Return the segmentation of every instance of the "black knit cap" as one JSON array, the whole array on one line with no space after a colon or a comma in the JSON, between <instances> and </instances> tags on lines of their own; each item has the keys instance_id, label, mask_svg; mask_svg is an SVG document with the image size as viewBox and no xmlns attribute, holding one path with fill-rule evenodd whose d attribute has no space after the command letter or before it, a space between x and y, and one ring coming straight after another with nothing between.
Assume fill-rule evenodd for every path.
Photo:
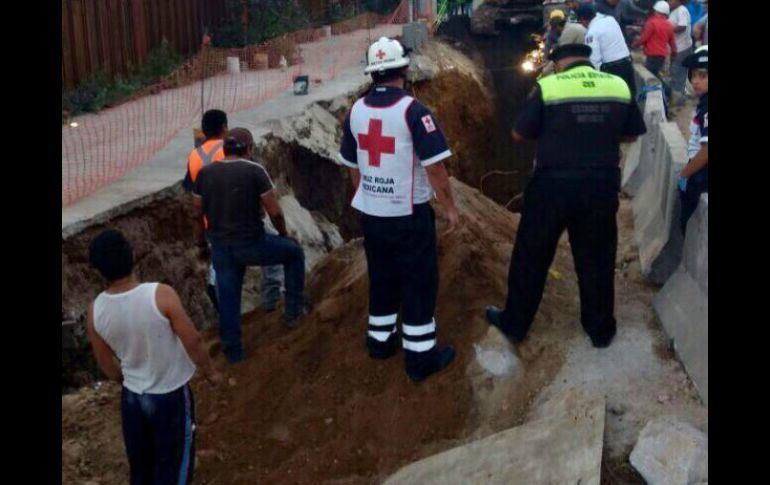
<instances>
[{"instance_id":1,"label":"black knit cap","mask_svg":"<svg viewBox=\"0 0 770 485\"><path fill-rule=\"evenodd\" d=\"M582 57L589 58L591 54L592 50L590 46L583 44L567 44L558 46L552 50L549 56L550 59L555 62L568 57Z\"/></svg>"}]
</instances>

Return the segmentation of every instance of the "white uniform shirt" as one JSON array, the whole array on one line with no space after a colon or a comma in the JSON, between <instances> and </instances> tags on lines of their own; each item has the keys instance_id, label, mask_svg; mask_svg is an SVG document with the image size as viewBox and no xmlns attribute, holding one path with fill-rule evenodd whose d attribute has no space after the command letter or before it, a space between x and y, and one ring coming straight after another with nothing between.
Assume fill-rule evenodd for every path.
<instances>
[{"instance_id":1,"label":"white uniform shirt","mask_svg":"<svg viewBox=\"0 0 770 485\"><path fill-rule=\"evenodd\" d=\"M595 17L590 23L587 29L585 43L592 48L590 60L596 69L600 69L602 64L614 62L626 58L630 56L630 52L624 38L619 24L613 17L597 13Z\"/></svg>"},{"instance_id":2,"label":"white uniform shirt","mask_svg":"<svg viewBox=\"0 0 770 485\"><path fill-rule=\"evenodd\" d=\"M669 21L675 29L682 26L687 27L682 33L675 33L675 37L677 50L680 53L692 46L691 17L689 12L686 7L682 5L670 13L669 17Z\"/></svg>"}]
</instances>

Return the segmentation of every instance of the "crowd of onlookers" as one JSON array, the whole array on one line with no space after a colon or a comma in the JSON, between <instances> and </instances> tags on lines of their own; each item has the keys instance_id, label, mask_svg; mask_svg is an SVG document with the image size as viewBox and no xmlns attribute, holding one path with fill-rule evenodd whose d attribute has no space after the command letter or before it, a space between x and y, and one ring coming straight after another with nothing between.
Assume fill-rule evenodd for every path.
<instances>
[{"instance_id":1,"label":"crowd of onlookers","mask_svg":"<svg viewBox=\"0 0 770 485\"><path fill-rule=\"evenodd\" d=\"M669 108L678 109L684 106L689 97L697 102L690 124L687 164L680 174L678 184L682 204L681 229L684 234L689 219L696 209L701 194L708 191L708 0L658 0L647 9L640 8L641 3L630 0L571 0L566 2L567 11L560 9L550 9L544 40L546 56L557 45L584 43L592 47L591 62L597 70L617 75L625 80L633 96L637 96L631 49L642 48L645 57L644 66L661 81L667 113ZM548 73L550 67L546 64L544 74ZM555 2L543 2L547 5Z\"/></svg>"},{"instance_id":2,"label":"crowd of onlookers","mask_svg":"<svg viewBox=\"0 0 770 485\"><path fill-rule=\"evenodd\" d=\"M643 2L628 0L570 0L566 2L544 2L553 7L548 16L545 38L545 53L557 45L576 42L589 44L593 48L592 61L596 68L619 75L629 82L629 87L634 91L632 84L633 74L630 68L630 49L642 48L645 55L645 67L661 80L666 97L666 101L675 107L682 107L687 97L687 70L681 62L698 47L708 44L708 0L661 0L642 8ZM546 66L544 73L550 73L550 66ZM557 8L567 6L567 11Z\"/></svg>"}]
</instances>

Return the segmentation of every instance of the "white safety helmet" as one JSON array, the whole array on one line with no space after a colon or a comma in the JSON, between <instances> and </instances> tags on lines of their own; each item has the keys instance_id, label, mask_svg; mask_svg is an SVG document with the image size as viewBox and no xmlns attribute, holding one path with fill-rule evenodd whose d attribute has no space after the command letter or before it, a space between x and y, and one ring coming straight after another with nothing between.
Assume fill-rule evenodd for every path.
<instances>
[{"instance_id":1,"label":"white safety helmet","mask_svg":"<svg viewBox=\"0 0 770 485\"><path fill-rule=\"evenodd\" d=\"M653 7L654 11L667 16L670 14L670 7L668 3L668 2L661 0L655 3Z\"/></svg>"},{"instance_id":2,"label":"white safety helmet","mask_svg":"<svg viewBox=\"0 0 770 485\"><path fill-rule=\"evenodd\" d=\"M383 72L387 70L400 68L409 65L410 59L405 56L403 46L396 40L385 37L382 37L369 47L367 58L367 66L364 73Z\"/></svg>"}]
</instances>

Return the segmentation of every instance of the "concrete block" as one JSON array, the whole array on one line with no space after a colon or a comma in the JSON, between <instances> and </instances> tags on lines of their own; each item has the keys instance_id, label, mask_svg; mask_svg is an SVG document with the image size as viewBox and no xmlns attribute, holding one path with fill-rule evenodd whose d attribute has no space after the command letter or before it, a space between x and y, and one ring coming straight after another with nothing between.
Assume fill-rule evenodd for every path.
<instances>
[{"instance_id":1,"label":"concrete block","mask_svg":"<svg viewBox=\"0 0 770 485\"><path fill-rule=\"evenodd\" d=\"M408 77L411 82L425 81L435 79L441 70L435 60L428 56L417 54L410 54L410 64L408 70Z\"/></svg>"},{"instance_id":2,"label":"concrete block","mask_svg":"<svg viewBox=\"0 0 770 485\"><path fill-rule=\"evenodd\" d=\"M506 377L512 375L516 369L520 367L520 361L514 352L511 343L496 329L490 326L485 337L478 342L473 344L476 363L483 372L477 373L478 379L483 380L485 384L489 377Z\"/></svg>"},{"instance_id":3,"label":"concrete block","mask_svg":"<svg viewBox=\"0 0 770 485\"><path fill-rule=\"evenodd\" d=\"M651 85L655 85L660 84L660 80L653 74L642 64L634 63L635 78L638 86Z\"/></svg>"},{"instance_id":4,"label":"concrete block","mask_svg":"<svg viewBox=\"0 0 770 485\"><path fill-rule=\"evenodd\" d=\"M409 24L404 25L402 31L402 44L405 49L415 50L422 46L428 39L428 33L427 24L423 22L414 22Z\"/></svg>"},{"instance_id":5,"label":"concrete block","mask_svg":"<svg viewBox=\"0 0 770 485\"><path fill-rule=\"evenodd\" d=\"M665 110L662 91L652 91L647 94L645 99L639 104L647 129L647 133L641 137L631 146L624 162L622 178L622 189L627 195L635 196L643 182L648 178L651 166L651 153L658 124L666 122ZM636 82L638 87L660 85L659 79L641 65L634 64Z\"/></svg>"},{"instance_id":6,"label":"concrete block","mask_svg":"<svg viewBox=\"0 0 770 485\"><path fill-rule=\"evenodd\" d=\"M639 251L642 273L648 281L662 285L676 269L681 260L683 240L679 227L680 202L676 185L678 175L687 161L686 143L675 123L666 122L657 125L652 134L654 137L650 152L643 150L641 156L650 158L649 173L640 188L633 201L635 236Z\"/></svg>"},{"instance_id":7,"label":"concrete block","mask_svg":"<svg viewBox=\"0 0 770 485\"><path fill-rule=\"evenodd\" d=\"M633 196L637 193L642 181L640 166L642 150L645 139L645 135L638 138L635 142L631 144L624 158L622 171L621 188L624 193ZM646 129L651 130L648 124Z\"/></svg>"},{"instance_id":8,"label":"concrete block","mask_svg":"<svg viewBox=\"0 0 770 485\"><path fill-rule=\"evenodd\" d=\"M708 437L688 423L674 416L662 416L652 420L644 427L630 456L630 462L643 477L647 483L659 485L678 485L703 484L708 482Z\"/></svg>"},{"instance_id":9,"label":"concrete block","mask_svg":"<svg viewBox=\"0 0 770 485\"><path fill-rule=\"evenodd\" d=\"M708 405L708 194L703 194L696 211L688 222L681 265L656 296L653 303L655 311L666 333L674 342L674 348L705 404Z\"/></svg>"},{"instance_id":10,"label":"concrete block","mask_svg":"<svg viewBox=\"0 0 770 485\"><path fill-rule=\"evenodd\" d=\"M601 397L586 397L579 399L573 393L564 393L569 405L565 403L563 412L544 419L527 423L427 458L404 467L385 481L386 485L466 484L471 483L498 484L564 484L599 485L605 416L605 400Z\"/></svg>"}]
</instances>

